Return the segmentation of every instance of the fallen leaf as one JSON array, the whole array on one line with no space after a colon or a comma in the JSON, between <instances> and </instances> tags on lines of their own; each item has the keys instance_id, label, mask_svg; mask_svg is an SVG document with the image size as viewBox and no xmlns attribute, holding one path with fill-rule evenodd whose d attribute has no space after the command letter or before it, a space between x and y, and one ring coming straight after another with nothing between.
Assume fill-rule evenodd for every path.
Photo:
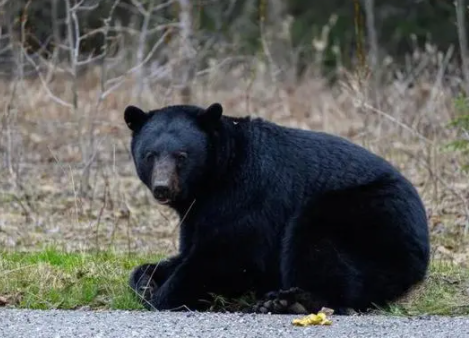
<instances>
[{"instance_id":1,"label":"fallen leaf","mask_svg":"<svg viewBox=\"0 0 469 338\"><path fill-rule=\"evenodd\" d=\"M324 308L317 314L311 314L302 318L298 319L294 319L292 322L293 325L298 326L320 325L331 325L332 321L326 317L331 314L332 316L333 310L325 308Z\"/></svg>"}]
</instances>

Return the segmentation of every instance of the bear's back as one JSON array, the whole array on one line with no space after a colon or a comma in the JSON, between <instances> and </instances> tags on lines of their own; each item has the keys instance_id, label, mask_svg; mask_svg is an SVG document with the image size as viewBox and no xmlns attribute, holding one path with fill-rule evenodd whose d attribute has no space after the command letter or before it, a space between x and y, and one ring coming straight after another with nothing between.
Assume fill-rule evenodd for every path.
<instances>
[{"instance_id":1,"label":"bear's back","mask_svg":"<svg viewBox=\"0 0 469 338\"><path fill-rule=\"evenodd\" d=\"M322 132L286 127L260 119L246 121L241 129L245 141L243 150L250 161L258 164L268 176L267 172L278 171L277 177L282 173L305 178L310 181L320 179L326 181L340 189L340 185L345 186L349 184L357 185L364 184L383 177L393 178L402 176L396 168L383 158L360 146L342 137Z\"/></svg>"}]
</instances>

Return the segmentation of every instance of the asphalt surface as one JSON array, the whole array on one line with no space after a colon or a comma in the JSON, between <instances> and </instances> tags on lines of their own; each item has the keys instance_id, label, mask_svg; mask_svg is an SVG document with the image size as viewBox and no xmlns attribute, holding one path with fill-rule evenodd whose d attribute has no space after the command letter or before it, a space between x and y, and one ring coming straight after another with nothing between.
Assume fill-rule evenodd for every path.
<instances>
[{"instance_id":1,"label":"asphalt surface","mask_svg":"<svg viewBox=\"0 0 469 338\"><path fill-rule=\"evenodd\" d=\"M145 312L111 311L96 312L92 311L42 311L3 309L0 312L0 337L30 338L89 337L103 338L118 337L178 337L216 338L259 337L332 337L336 338L401 337L411 338L418 337L456 337L460 338L469 337L469 317L430 317L412 318L367 316L332 316L333 323L329 326L320 326L298 327L292 325L291 320L297 316L238 314Z\"/></svg>"}]
</instances>

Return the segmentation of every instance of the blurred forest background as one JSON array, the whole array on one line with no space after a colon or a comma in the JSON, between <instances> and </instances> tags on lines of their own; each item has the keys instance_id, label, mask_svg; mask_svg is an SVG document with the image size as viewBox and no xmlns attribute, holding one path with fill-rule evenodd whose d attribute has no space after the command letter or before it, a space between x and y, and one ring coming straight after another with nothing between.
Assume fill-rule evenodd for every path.
<instances>
[{"instance_id":1,"label":"blurred forest background","mask_svg":"<svg viewBox=\"0 0 469 338\"><path fill-rule=\"evenodd\" d=\"M338 0L310 2L299 0L199 0L189 1L123 0L119 1L105 0L68 1L64 0L25 0L11 1L3 0L2 4L2 61L5 73L11 73L11 60L16 54L14 48L8 48L15 39L20 40L28 53L64 61L68 59L69 53L61 46L76 43L69 38L80 37L79 56L94 57L96 62L102 60L104 48L107 56L126 50L130 57L140 52L147 52L162 38L166 49L175 35L188 34L191 46L196 49L197 56L191 60L195 68L204 67L209 59L223 55L250 56L265 52L263 44L265 38L270 45L271 55L278 67L296 66L295 80L303 76L307 67L321 55L321 65L329 75L339 66L352 67L366 55L374 67L387 56L403 66L408 58L417 48L424 49L427 43L441 50L460 47L457 25L456 2L448 0L421 1L417 0ZM163 65L171 55L159 49L152 58ZM467 24L463 28L467 36Z\"/></svg>"},{"instance_id":2,"label":"blurred forest background","mask_svg":"<svg viewBox=\"0 0 469 338\"><path fill-rule=\"evenodd\" d=\"M169 210L156 205L136 177L128 149L129 133L121 117L126 104L137 104L147 109L183 102L205 106L218 100L227 114L260 116L285 125L333 132L357 142L387 158L402 170L418 188L427 206L435 255L465 263L468 257L469 202L467 166L469 120L466 96L469 90L469 70L467 62L468 9L464 1L436 0L193 0L0 0L0 99L2 114L0 185L0 247L33 249L45 244L59 244L71 249L116 247L128 250L175 250L178 221Z\"/></svg>"},{"instance_id":3,"label":"blurred forest background","mask_svg":"<svg viewBox=\"0 0 469 338\"><path fill-rule=\"evenodd\" d=\"M412 0L338 0L310 2L299 0L199 0L189 1L123 0L119 1L105 0L40 0L3 0L1 15L2 38L0 44L2 55L2 73L10 75L17 69L11 66L19 52L12 42L21 42L22 52L56 61L70 61L69 45L77 48L78 57L92 58L92 62L80 63L87 66L101 62L104 57L126 51L129 63L151 50L158 42L162 42L160 48L152 54L150 63L165 64L174 54L168 50L174 37L186 36L194 54L189 58L192 68L199 69L206 67L209 59L229 56L244 57L265 54L265 43L269 44L270 57L279 69L295 67L294 81L306 76L308 65L321 66L322 73L332 77L339 66L352 67L368 58L368 65L376 67L384 61L394 62L403 67L414 52L428 45L443 51L456 47L453 57L457 57L461 45L458 34L456 2L449 0L432 0L428 1ZM467 25L463 25L464 35L467 36Z\"/></svg>"}]
</instances>

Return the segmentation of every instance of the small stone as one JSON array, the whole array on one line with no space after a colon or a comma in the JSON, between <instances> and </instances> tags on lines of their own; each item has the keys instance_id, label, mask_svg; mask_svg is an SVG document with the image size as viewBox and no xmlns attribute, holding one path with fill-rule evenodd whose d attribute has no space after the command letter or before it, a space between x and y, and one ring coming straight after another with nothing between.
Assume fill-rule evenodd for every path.
<instances>
[{"instance_id":1,"label":"small stone","mask_svg":"<svg viewBox=\"0 0 469 338\"><path fill-rule=\"evenodd\" d=\"M307 312L303 305L299 304L301 303L296 302L289 307L289 311L290 311L296 314L307 314Z\"/></svg>"},{"instance_id":2,"label":"small stone","mask_svg":"<svg viewBox=\"0 0 469 338\"><path fill-rule=\"evenodd\" d=\"M326 316L332 316L334 312L334 310L330 308L324 307L322 308L321 308L320 312L322 312L326 314Z\"/></svg>"},{"instance_id":3,"label":"small stone","mask_svg":"<svg viewBox=\"0 0 469 338\"><path fill-rule=\"evenodd\" d=\"M280 299L279 303L281 306L286 307L288 306L288 304L287 300L283 300L285 299L281 300Z\"/></svg>"},{"instance_id":4,"label":"small stone","mask_svg":"<svg viewBox=\"0 0 469 338\"><path fill-rule=\"evenodd\" d=\"M91 311L91 307L89 306L82 306L80 307L76 310L83 311Z\"/></svg>"},{"instance_id":5,"label":"small stone","mask_svg":"<svg viewBox=\"0 0 469 338\"><path fill-rule=\"evenodd\" d=\"M286 307L281 305L280 302L274 302L273 309L274 313L283 313L285 311Z\"/></svg>"},{"instance_id":6,"label":"small stone","mask_svg":"<svg viewBox=\"0 0 469 338\"><path fill-rule=\"evenodd\" d=\"M0 306L4 306L8 304L8 300L4 297L0 296Z\"/></svg>"}]
</instances>

